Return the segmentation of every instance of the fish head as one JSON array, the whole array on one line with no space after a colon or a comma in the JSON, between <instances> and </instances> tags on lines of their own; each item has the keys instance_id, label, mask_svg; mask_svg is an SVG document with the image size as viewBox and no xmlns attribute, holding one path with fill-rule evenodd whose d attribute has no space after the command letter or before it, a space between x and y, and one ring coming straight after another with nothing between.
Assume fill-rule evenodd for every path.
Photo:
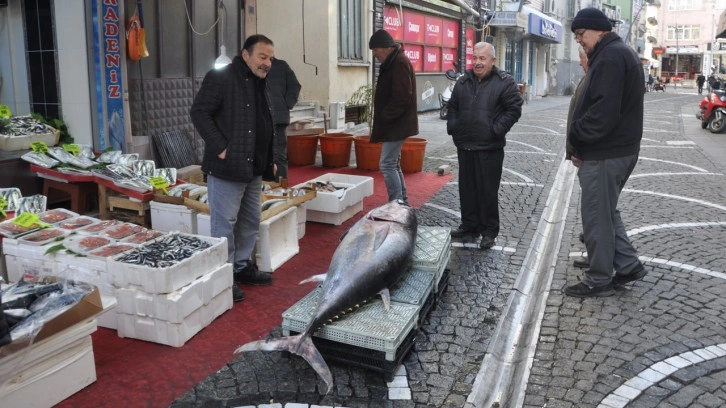
<instances>
[{"instance_id":1,"label":"fish head","mask_svg":"<svg viewBox=\"0 0 726 408\"><path fill-rule=\"evenodd\" d=\"M400 200L394 200L385 204L370 211L367 215L369 219L376 220L394 222L410 228L415 228L417 225L417 220L415 212L413 208L405 204Z\"/></svg>"}]
</instances>

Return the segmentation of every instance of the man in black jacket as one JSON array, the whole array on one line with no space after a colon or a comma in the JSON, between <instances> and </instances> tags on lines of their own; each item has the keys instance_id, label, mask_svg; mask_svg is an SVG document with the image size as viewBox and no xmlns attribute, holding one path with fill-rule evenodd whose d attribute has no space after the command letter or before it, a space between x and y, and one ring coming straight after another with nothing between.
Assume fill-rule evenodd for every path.
<instances>
[{"instance_id":1,"label":"man in black jacket","mask_svg":"<svg viewBox=\"0 0 726 408\"><path fill-rule=\"evenodd\" d=\"M286 131L287 127L290 123L290 111L296 104L301 90L301 86L297 79L295 74L286 61L275 58L272 62L272 66L267 79L269 85L273 111L273 120L275 127L275 161L277 168L275 178L288 178L287 143L287 135Z\"/></svg>"},{"instance_id":2,"label":"man in black jacket","mask_svg":"<svg viewBox=\"0 0 726 408\"><path fill-rule=\"evenodd\" d=\"M513 77L495 67L496 59L494 47L490 43L480 42L474 45L473 56L473 69L468 71L456 83L450 100L447 121L447 131L452 137L457 150L459 169L459 190L462 222L459 228L451 232L451 236L457 238L468 236L478 237L481 233L480 249L488 249L493 246L500 229L499 219L498 196L504 157L505 136L521 116L523 101Z\"/></svg>"},{"instance_id":3,"label":"man in black jacket","mask_svg":"<svg viewBox=\"0 0 726 408\"><path fill-rule=\"evenodd\" d=\"M567 136L573 150L571 160L578 169L578 176L581 189L581 211L584 236L589 260L589 269L585 271L582 281L566 288L565 294L576 297L609 296L615 294L614 285L620 285L643 278L647 274L627 236L617 205L620 193L637 163L643 127L644 73L638 55L612 31L611 23L601 10L593 8L579 10L571 25L576 41L587 51L589 69L573 112L573 120Z\"/></svg>"},{"instance_id":4,"label":"man in black jacket","mask_svg":"<svg viewBox=\"0 0 726 408\"><path fill-rule=\"evenodd\" d=\"M240 56L235 57L231 65L207 73L193 103L190 113L192 121L205 142L202 169L207 176L208 200L211 212L211 236L227 238L228 262L233 264L235 282L253 284L271 284L270 274L259 272L251 258L259 230L261 182L263 176L274 177L273 153L274 128L271 107L265 81L274 55L273 41L262 35L253 35L246 39ZM233 285L234 301L243 300L243 294L237 286Z\"/></svg>"}]
</instances>

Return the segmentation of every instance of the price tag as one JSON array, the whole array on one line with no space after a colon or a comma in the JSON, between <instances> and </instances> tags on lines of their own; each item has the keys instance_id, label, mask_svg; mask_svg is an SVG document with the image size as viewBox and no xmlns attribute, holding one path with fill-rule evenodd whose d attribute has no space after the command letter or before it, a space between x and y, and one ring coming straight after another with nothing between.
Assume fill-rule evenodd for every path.
<instances>
[{"instance_id":1,"label":"price tag","mask_svg":"<svg viewBox=\"0 0 726 408\"><path fill-rule=\"evenodd\" d=\"M39 153L44 153L42 154L48 153L48 147L46 143L41 141L37 141L39 142L33 142L31 143L31 147L32 151Z\"/></svg>"},{"instance_id":2,"label":"price tag","mask_svg":"<svg viewBox=\"0 0 726 408\"><path fill-rule=\"evenodd\" d=\"M39 223L40 219L39 215L32 213L26 212L17 216L13 219L12 223L26 228L30 228L34 225Z\"/></svg>"},{"instance_id":3,"label":"price tag","mask_svg":"<svg viewBox=\"0 0 726 408\"><path fill-rule=\"evenodd\" d=\"M8 204L6 199L4 197L0 196L0 210L2 210L6 209Z\"/></svg>"},{"instance_id":4,"label":"price tag","mask_svg":"<svg viewBox=\"0 0 726 408\"><path fill-rule=\"evenodd\" d=\"M80 145L76 144L65 144L61 147L67 152L77 156L81 151L81 149Z\"/></svg>"},{"instance_id":5,"label":"price tag","mask_svg":"<svg viewBox=\"0 0 726 408\"><path fill-rule=\"evenodd\" d=\"M163 194L166 195L168 194L166 190L166 189L169 185L165 178L161 177L152 177L148 179L154 188L154 189L158 189L162 190Z\"/></svg>"},{"instance_id":6,"label":"price tag","mask_svg":"<svg viewBox=\"0 0 726 408\"><path fill-rule=\"evenodd\" d=\"M6 105L0 105L0 117L8 117L12 116L12 114L10 108Z\"/></svg>"}]
</instances>

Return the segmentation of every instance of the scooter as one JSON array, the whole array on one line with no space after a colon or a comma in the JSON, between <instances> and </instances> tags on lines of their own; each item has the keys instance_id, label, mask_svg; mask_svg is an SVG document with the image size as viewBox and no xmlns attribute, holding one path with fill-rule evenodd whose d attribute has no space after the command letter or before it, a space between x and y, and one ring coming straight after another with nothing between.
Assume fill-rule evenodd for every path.
<instances>
[{"instance_id":1,"label":"scooter","mask_svg":"<svg viewBox=\"0 0 726 408\"><path fill-rule=\"evenodd\" d=\"M451 81L449 85L445 88L443 93L439 93L440 111L440 118L443 120L447 119L448 113L448 103L451 97L456 81L465 74L457 71L453 69L446 70L445 76ZM455 62L454 66L458 68L457 64Z\"/></svg>"},{"instance_id":2,"label":"scooter","mask_svg":"<svg viewBox=\"0 0 726 408\"><path fill-rule=\"evenodd\" d=\"M701 119L701 127L708 130L713 133L721 133L726 131L726 90L718 89L713 89L709 96L705 97L699 104L699 111L696 115L697 119Z\"/></svg>"}]
</instances>

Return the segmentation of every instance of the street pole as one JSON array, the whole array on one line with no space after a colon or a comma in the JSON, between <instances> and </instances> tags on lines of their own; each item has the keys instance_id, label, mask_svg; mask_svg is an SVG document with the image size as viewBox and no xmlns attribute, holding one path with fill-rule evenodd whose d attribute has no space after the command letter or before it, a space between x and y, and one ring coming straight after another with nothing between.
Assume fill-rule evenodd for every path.
<instances>
[{"instance_id":1,"label":"street pole","mask_svg":"<svg viewBox=\"0 0 726 408\"><path fill-rule=\"evenodd\" d=\"M676 42L676 46L675 67L674 88L676 87L678 75L679 65L679 31L677 21L676 20L675 30Z\"/></svg>"}]
</instances>

